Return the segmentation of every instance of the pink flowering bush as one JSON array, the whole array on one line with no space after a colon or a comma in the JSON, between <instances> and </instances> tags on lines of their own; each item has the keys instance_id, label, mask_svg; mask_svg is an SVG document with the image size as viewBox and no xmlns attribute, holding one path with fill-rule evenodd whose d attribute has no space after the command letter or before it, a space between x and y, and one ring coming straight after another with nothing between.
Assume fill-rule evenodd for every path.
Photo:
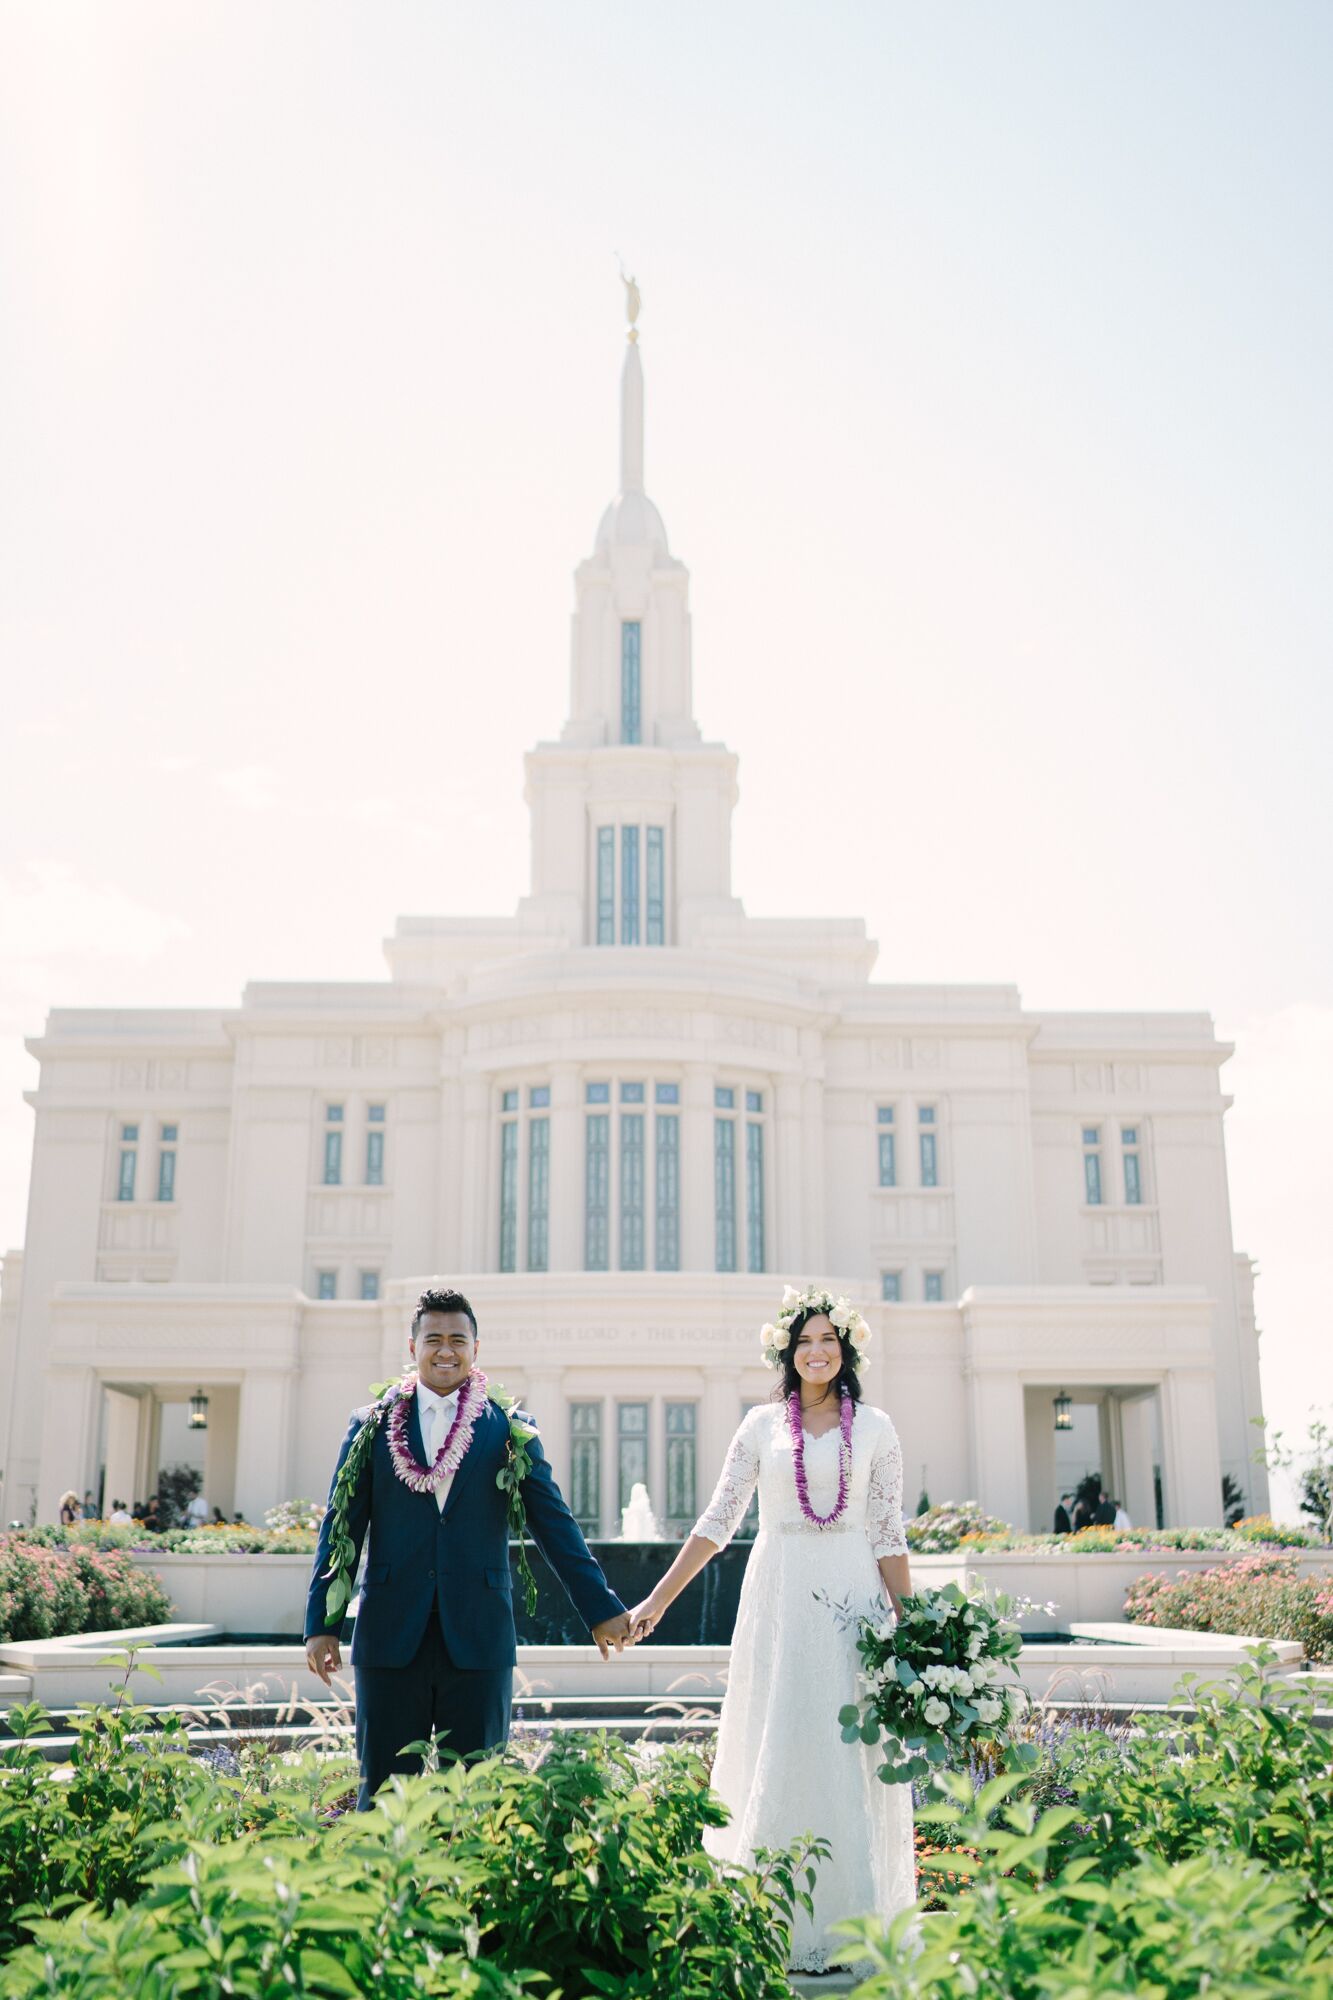
<instances>
[{"instance_id":1,"label":"pink flowering bush","mask_svg":"<svg viewBox=\"0 0 1333 2000\"><path fill-rule=\"evenodd\" d=\"M137 1568L123 1551L61 1550L30 1542L17 1535L0 1535L0 1641L22 1641L164 1623L172 1617L172 1605L158 1578Z\"/></svg>"},{"instance_id":2,"label":"pink flowering bush","mask_svg":"<svg viewBox=\"0 0 1333 2000\"><path fill-rule=\"evenodd\" d=\"M1132 1584L1123 1610L1126 1620L1155 1626L1260 1636L1301 1642L1311 1662L1333 1661L1333 1576L1301 1578L1293 1558L1276 1553L1250 1556L1196 1573L1178 1572L1175 1580L1164 1574L1144 1575Z\"/></svg>"}]
</instances>

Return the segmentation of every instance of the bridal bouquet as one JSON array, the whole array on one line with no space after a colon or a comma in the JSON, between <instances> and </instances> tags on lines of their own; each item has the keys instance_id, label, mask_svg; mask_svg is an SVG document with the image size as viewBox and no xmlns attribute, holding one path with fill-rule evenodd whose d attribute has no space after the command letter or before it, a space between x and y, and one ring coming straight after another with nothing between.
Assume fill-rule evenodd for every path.
<instances>
[{"instance_id":1,"label":"bridal bouquet","mask_svg":"<svg viewBox=\"0 0 1333 2000\"><path fill-rule=\"evenodd\" d=\"M1029 1699L1015 1672L1021 1641L1016 1620L1021 1603L1004 1595L968 1594L952 1582L937 1592L904 1597L901 1618L875 1619L842 1611L857 1626L863 1697L859 1704L846 1704L839 1713L844 1743L883 1744L885 1756L877 1775L886 1783L908 1783L948 1760L950 1747L1000 1735L1025 1713Z\"/></svg>"}]
</instances>

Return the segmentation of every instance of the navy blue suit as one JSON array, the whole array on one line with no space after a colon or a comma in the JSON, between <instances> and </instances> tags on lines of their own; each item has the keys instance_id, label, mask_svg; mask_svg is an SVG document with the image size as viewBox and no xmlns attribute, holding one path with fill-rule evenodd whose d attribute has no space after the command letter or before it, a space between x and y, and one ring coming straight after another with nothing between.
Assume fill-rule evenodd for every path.
<instances>
[{"instance_id":1,"label":"navy blue suit","mask_svg":"<svg viewBox=\"0 0 1333 2000\"><path fill-rule=\"evenodd\" d=\"M365 1575L352 1646L363 1810L390 1772L418 1769L417 1761L400 1756L404 1743L427 1738L433 1726L449 1750L465 1756L500 1747L507 1739L516 1645L508 1545L508 1496L496 1486L508 1441L508 1418L488 1399L441 1511L433 1493L414 1493L395 1474L382 1418L350 1507L347 1525L358 1557L369 1533ZM527 1444L533 1467L523 1486L524 1508L532 1538L589 1629L623 1612L552 1477L538 1437ZM332 1522L331 1509L322 1525L307 1602L305 1638L326 1632L328 1545ZM407 1432L417 1461L425 1460L416 1396L412 1397ZM354 1413L338 1456L339 1470L370 1406Z\"/></svg>"}]
</instances>

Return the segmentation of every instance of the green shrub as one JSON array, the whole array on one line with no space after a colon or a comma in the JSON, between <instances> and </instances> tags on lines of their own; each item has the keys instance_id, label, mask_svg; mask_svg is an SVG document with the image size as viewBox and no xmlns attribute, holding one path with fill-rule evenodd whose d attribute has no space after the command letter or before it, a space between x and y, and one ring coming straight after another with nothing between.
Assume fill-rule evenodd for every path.
<instances>
[{"instance_id":1,"label":"green shrub","mask_svg":"<svg viewBox=\"0 0 1333 2000\"><path fill-rule=\"evenodd\" d=\"M1067 1861L1046 1879L1059 1837L1077 1817L1069 1807L1037 1817L1031 1805L1008 1809L999 1828L989 1825L990 1811L1020 1781L1003 1777L982 1790L971 1808L968 1779L953 1776L940 1781L954 1795L957 1830L981 1852L968 1892L945 1897L945 1912L924 1923L908 1912L889 1925L865 1921L842 1927L860 1945L874 1971L857 1989L858 2000L973 2000L978 1993L1002 1994L1006 2000L1122 2000L1128 1995L1158 2000L1282 2000L1331 2000L1328 1939L1299 1929L1301 1887L1254 1862L1205 1856L1170 1864L1154 1856L1135 1861L1111 1879L1097 1877L1091 1857ZM957 1849L941 1859L956 1868L961 1858Z\"/></svg>"},{"instance_id":2,"label":"green shrub","mask_svg":"<svg viewBox=\"0 0 1333 2000\"><path fill-rule=\"evenodd\" d=\"M725 1992L740 2000L787 2000L786 1933L796 1901L809 1897L808 1866L827 1851L817 1841L765 1858L754 1872L721 1865L703 1852L702 1833L725 1819L697 1757L679 1747L637 1761L617 1739L558 1737L535 1769L513 1754L394 1783L370 1815L334 1814L330 1800L349 1785L348 1763L258 1757L234 1780L185 1755L179 1730L141 1742L142 1713L122 1703L86 1715L67 1784L24 1741L0 1753L0 1875L18 1905L3 1943L31 1934L4 1968L5 1995L78 1994L82 2000L186 1994L475 1994L515 2000L541 1972L571 2000L613 1993L628 2000L667 2000ZM16 1712L19 1727L31 1735L45 1719L37 1709Z\"/></svg>"},{"instance_id":3,"label":"green shrub","mask_svg":"<svg viewBox=\"0 0 1333 2000\"><path fill-rule=\"evenodd\" d=\"M51 1547L25 1541L21 1536L0 1535L0 1640L14 1642L167 1622L173 1613L170 1601L158 1577L139 1568L123 1551Z\"/></svg>"},{"instance_id":4,"label":"green shrub","mask_svg":"<svg viewBox=\"0 0 1333 2000\"><path fill-rule=\"evenodd\" d=\"M1174 1580L1160 1573L1137 1578L1127 1596L1123 1616L1131 1622L1193 1630L1227 1632L1300 1642L1311 1661L1333 1661L1333 1576L1301 1578L1294 1558L1277 1555L1252 1556L1195 1573L1180 1572Z\"/></svg>"}]
</instances>

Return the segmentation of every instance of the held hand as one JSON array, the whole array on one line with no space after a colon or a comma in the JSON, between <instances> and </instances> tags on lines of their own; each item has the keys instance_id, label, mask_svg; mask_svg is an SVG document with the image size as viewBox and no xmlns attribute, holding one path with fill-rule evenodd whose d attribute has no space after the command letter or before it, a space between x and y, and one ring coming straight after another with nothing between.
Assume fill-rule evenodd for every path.
<instances>
[{"instance_id":1,"label":"held hand","mask_svg":"<svg viewBox=\"0 0 1333 2000\"><path fill-rule=\"evenodd\" d=\"M610 1647L614 1645L616 1652L620 1653L625 1645L633 1643L629 1612L622 1612L616 1616L601 1622L592 1629L592 1636L604 1660L609 1658Z\"/></svg>"},{"instance_id":2,"label":"held hand","mask_svg":"<svg viewBox=\"0 0 1333 2000\"><path fill-rule=\"evenodd\" d=\"M632 1639L632 1644L646 1638L652 1633L663 1614L663 1609L651 1595L637 1606L629 1613Z\"/></svg>"},{"instance_id":3,"label":"held hand","mask_svg":"<svg viewBox=\"0 0 1333 2000\"><path fill-rule=\"evenodd\" d=\"M326 1686L330 1685L330 1675L340 1670L342 1662L338 1637L334 1633L315 1634L306 1641L306 1662L308 1667Z\"/></svg>"}]
</instances>

